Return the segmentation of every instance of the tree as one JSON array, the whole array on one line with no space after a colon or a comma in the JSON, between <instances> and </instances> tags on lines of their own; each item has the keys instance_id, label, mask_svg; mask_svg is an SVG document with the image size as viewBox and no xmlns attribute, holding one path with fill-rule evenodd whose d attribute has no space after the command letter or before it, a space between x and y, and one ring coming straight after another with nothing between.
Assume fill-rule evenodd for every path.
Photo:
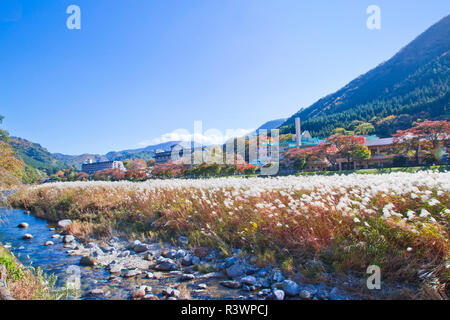
<instances>
[{"instance_id":1,"label":"tree","mask_svg":"<svg viewBox=\"0 0 450 320\"><path fill-rule=\"evenodd\" d=\"M0 128L0 141L7 143L11 142L10 141L9 135L8 132ZM0 115L0 125L2 122L4 117Z\"/></svg>"},{"instance_id":2,"label":"tree","mask_svg":"<svg viewBox=\"0 0 450 320\"><path fill-rule=\"evenodd\" d=\"M163 164L159 164L155 165L152 171L152 175L155 176L168 177L181 176L183 175L185 170L186 170L185 165L181 162L183 161L170 161L168 162Z\"/></svg>"},{"instance_id":3,"label":"tree","mask_svg":"<svg viewBox=\"0 0 450 320\"><path fill-rule=\"evenodd\" d=\"M333 154L333 157L339 158L346 158L349 164L353 158L352 152L358 148L361 148L358 146L364 145L364 141L365 141L364 137L358 137L351 135L335 134L326 139L324 143L326 148L330 148L330 154Z\"/></svg>"},{"instance_id":4,"label":"tree","mask_svg":"<svg viewBox=\"0 0 450 320\"><path fill-rule=\"evenodd\" d=\"M353 135L354 133L354 131L349 131L344 128L336 128L333 130L333 134L349 135Z\"/></svg>"},{"instance_id":5,"label":"tree","mask_svg":"<svg viewBox=\"0 0 450 320\"><path fill-rule=\"evenodd\" d=\"M443 161L443 156L448 148L450 136L450 121L425 121L418 123L410 129L398 131L394 136L394 142L398 145L405 147L406 149L413 148L415 152L417 162L418 162L419 152L419 148L423 148L426 152L429 158L433 159L439 163Z\"/></svg>"},{"instance_id":6,"label":"tree","mask_svg":"<svg viewBox=\"0 0 450 320\"><path fill-rule=\"evenodd\" d=\"M367 146L361 144L357 144L350 152L352 159L356 162L361 162L370 159L371 155L371 152Z\"/></svg>"},{"instance_id":7,"label":"tree","mask_svg":"<svg viewBox=\"0 0 450 320\"><path fill-rule=\"evenodd\" d=\"M144 170L147 166L147 162L141 159L134 159L129 162L128 167L127 169L139 171L140 170Z\"/></svg>"},{"instance_id":8,"label":"tree","mask_svg":"<svg viewBox=\"0 0 450 320\"><path fill-rule=\"evenodd\" d=\"M355 134L362 135L369 135L374 133L375 131L375 127L370 123L362 123L357 126L356 126L354 130Z\"/></svg>"},{"instance_id":9,"label":"tree","mask_svg":"<svg viewBox=\"0 0 450 320\"><path fill-rule=\"evenodd\" d=\"M7 132L0 129L0 186L2 182L7 184L14 183L22 181L25 175L25 171L26 165L21 159L16 156L16 152L12 148L9 143L9 136ZM4 116L0 116L0 124L2 121Z\"/></svg>"},{"instance_id":10,"label":"tree","mask_svg":"<svg viewBox=\"0 0 450 320\"><path fill-rule=\"evenodd\" d=\"M315 161L319 160L323 158L322 149L317 146L312 147L296 148L291 149L286 153L285 158L285 163L288 167L291 166L297 171L304 170L311 161Z\"/></svg>"}]
</instances>

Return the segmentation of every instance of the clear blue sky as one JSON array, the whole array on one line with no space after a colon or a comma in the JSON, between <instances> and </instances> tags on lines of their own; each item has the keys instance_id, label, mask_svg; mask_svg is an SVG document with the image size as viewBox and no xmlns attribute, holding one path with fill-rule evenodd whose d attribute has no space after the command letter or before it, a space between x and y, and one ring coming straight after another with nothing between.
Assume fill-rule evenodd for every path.
<instances>
[{"instance_id":1,"label":"clear blue sky","mask_svg":"<svg viewBox=\"0 0 450 320\"><path fill-rule=\"evenodd\" d=\"M274 0L1 0L0 5L0 114L5 116L3 127L15 135L40 143L50 151L69 154L98 153L137 147L141 141L148 141L179 128L193 131L193 120L202 120L204 129L215 128L220 129L255 128L269 120L290 116L302 106L308 106L323 96L335 91L354 78L388 59L427 28L450 13L450 1L364 0L326 1ZM366 29L366 8L373 3L381 7L382 30L373 31ZM81 7L82 30L68 30L66 26L66 8L73 3Z\"/></svg>"}]
</instances>

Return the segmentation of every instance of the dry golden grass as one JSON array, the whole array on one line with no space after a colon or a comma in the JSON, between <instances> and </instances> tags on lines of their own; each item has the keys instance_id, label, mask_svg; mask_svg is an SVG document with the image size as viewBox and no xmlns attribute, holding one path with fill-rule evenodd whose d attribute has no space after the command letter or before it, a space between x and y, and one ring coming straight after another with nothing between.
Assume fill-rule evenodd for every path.
<instances>
[{"instance_id":1,"label":"dry golden grass","mask_svg":"<svg viewBox=\"0 0 450 320\"><path fill-rule=\"evenodd\" d=\"M229 252L233 248L242 248L256 256L260 264L269 263L278 264L288 271L300 270L309 259L320 259L335 271L364 273L368 265L377 264L383 269L383 278L403 282L419 282L418 273L422 268L429 271L440 270L432 276L445 282L449 270L441 267L448 261L450 213L449 187L450 173L422 172L412 174L404 173L395 173L383 175L358 175L323 177L291 177L272 179L251 178L243 179L171 180L138 183L63 183L47 185L26 189L11 197L12 205L33 211L37 215L53 220L67 218L77 221L69 231L87 237L97 234L108 237L114 229L123 231L130 235L158 236L163 239L176 238L180 235L188 236L192 246L205 245Z\"/></svg>"}]
</instances>

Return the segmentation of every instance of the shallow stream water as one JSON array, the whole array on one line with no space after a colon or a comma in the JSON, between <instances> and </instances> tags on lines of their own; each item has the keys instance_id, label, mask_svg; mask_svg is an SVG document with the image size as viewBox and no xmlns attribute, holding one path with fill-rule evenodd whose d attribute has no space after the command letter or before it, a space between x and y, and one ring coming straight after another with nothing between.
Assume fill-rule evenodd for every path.
<instances>
[{"instance_id":1,"label":"shallow stream water","mask_svg":"<svg viewBox=\"0 0 450 320\"><path fill-rule=\"evenodd\" d=\"M54 274L57 278L56 287L61 288L69 281L73 281L74 277L78 277L81 289L77 298L84 299L129 299L133 291L143 285L152 287L152 294L164 299L162 292L163 288L183 286L185 292L189 292L189 299L248 299L252 296L244 293L239 290L232 290L219 286L219 279L203 279L199 277L188 283L179 283L180 274L175 273L163 272L159 279L146 279L144 275L128 278L113 275L105 268L95 268L79 266L81 256L69 256L67 247L65 248L61 238L51 238L57 232L50 229L54 227L43 219L37 218L32 215L21 210L0 208L0 243L13 253L23 264L41 268L47 275ZM95 295L88 293L94 289L100 289L105 293L101 295ZM207 285L208 290L197 290L200 283ZM19 223L28 223L29 227L25 229L18 228ZM21 238L26 234L30 234L34 237L28 241ZM48 240L55 243L49 246L44 245Z\"/></svg>"}]
</instances>

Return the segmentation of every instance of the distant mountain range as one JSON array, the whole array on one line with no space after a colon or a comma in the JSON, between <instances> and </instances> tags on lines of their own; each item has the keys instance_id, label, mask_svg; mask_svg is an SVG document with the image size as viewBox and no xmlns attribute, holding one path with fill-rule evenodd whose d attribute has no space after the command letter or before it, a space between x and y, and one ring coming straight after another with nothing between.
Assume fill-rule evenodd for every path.
<instances>
[{"instance_id":1,"label":"distant mountain range","mask_svg":"<svg viewBox=\"0 0 450 320\"><path fill-rule=\"evenodd\" d=\"M70 155L66 155L59 153L51 153L40 145L21 138L11 137L10 143L13 148L26 164L45 172L49 175L55 173L60 170L70 167L81 168L81 164L91 160L95 162L100 161L109 161L131 159L142 159L147 161L153 158L157 150L170 150L171 146L180 142L178 141L172 141L150 146L143 148L118 151L113 151L104 155L94 154Z\"/></svg>"},{"instance_id":2,"label":"distant mountain range","mask_svg":"<svg viewBox=\"0 0 450 320\"><path fill-rule=\"evenodd\" d=\"M91 160L94 162L103 161L121 161L127 159L141 159L147 161L153 159L155 154L157 150L170 150L170 146L180 143L179 141L170 141L155 145L144 147L146 148L132 149L120 151L111 151L104 155L94 154L72 155L66 155L58 153L53 154L53 157L62 162L68 166L73 166L78 169L81 168L81 164L85 163L86 161Z\"/></svg>"},{"instance_id":3,"label":"distant mountain range","mask_svg":"<svg viewBox=\"0 0 450 320\"><path fill-rule=\"evenodd\" d=\"M287 118L281 118L283 119L272 120L265 123L256 130L256 132L259 132L261 130L270 130L275 129L279 127L286 122Z\"/></svg>"},{"instance_id":4,"label":"distant mountain range","mask_svg":"<svg viewBox=\"0 0 450 320\"><path fill-rule=\"evenodd\" d=\"M355 79L338 91L319 100L308 108L301 109L282 124L281 129L282 133L294 132L294 117L300 117L302 121L302 128L317 136L327 136L337 127L347 128L354 119L373 123L379 135L389 135L400 129L411 126L413 121L419 119L449 119L450 110L449 105L450 53L450 14L431 27L405 47L389 60L363 75ZM389 120L389 128L382 127L384 117L393 116Z\"/></svg>"},{"instance_id":5,"label":"distant mountain range","mask_svg":"<svg viewBox=\"0 0 450 320\"><path fill-rule=\"evenodd\" d=\"M111 161L121 161L127 159L141 159L147 161L153 159L157 150L168 151L172 146L181 143L181 141L171 141L136 149L131 149L119 151L112 151L103 155L98 154L67 155L60 153L51 153L40 145L21 138L11 137L11 146L16 150L19 156L23 159L26 164L45 172L50 175L62 169L73 167L80 170L82 164L90 160L94 162ZM265 129L269 130L276 128L287 119L280 119L266 122L256 130ZM195 147L191 141L191 148ZM195 144L196 148L201 145Z\"/></svg>"}]
</instances>

